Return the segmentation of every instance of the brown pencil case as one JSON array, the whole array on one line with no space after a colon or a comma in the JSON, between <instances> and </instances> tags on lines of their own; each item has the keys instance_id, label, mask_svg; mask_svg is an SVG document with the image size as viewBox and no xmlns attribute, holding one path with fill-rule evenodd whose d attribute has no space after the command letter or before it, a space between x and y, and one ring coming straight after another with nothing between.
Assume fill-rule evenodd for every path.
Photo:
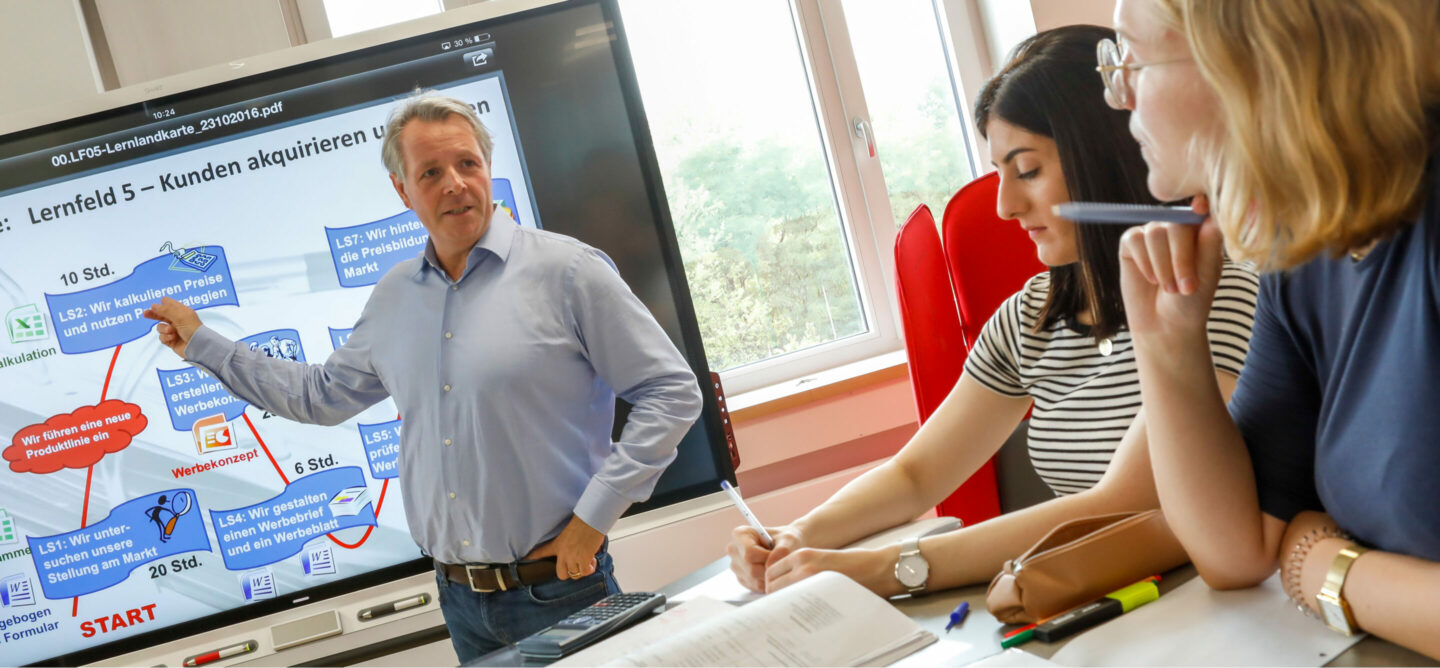
<instances>
[{"instance_id":1,"label":"brown pencil case","mask_svg":"<svg viewBox=\"0 0 1440 668\"><path fill-rule=\"evenodd\" d=\"M1030 623L1050 617L1105 595L1151 575L1162 573L1187 562L1188 556L1170 530L1160 510L1108 514L1076 519L1059 525L1022 555L1005 563L1001 572L992 580L987 593L986 605L994 617L1004 623Z\"/></svg>"}]
</instances>

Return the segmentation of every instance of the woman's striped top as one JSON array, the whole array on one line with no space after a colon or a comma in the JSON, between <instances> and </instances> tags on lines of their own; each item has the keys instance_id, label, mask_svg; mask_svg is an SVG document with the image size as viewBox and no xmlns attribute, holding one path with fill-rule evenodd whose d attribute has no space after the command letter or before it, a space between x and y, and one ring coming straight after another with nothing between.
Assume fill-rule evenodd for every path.
<instances>
[{"instance_id":1,"label":"woman's striped top","mask_svg":"<svg viewBox=\"0 0 1440 668\"><path fill-rule=\"evenodd\" d=\"M1058 323L1041 332L1033 331L1050 286L1049 271L1029 279L1025 288L1005 301L984 327L965 364L965 372L986 387L1002 395L1033 398L1034 405L1028 433L1029 454L1038 474L1059 495L1085 490L1099 481L1142 402L1130 332L1123 330L1113 337L1111 354L1103 355L1088 327L1069 322ZM1258 277L1246 267L1226 261L1207 327L1215 368L1239 376L1246 357L1258 292Z\"/></svg>"}]
</instances>

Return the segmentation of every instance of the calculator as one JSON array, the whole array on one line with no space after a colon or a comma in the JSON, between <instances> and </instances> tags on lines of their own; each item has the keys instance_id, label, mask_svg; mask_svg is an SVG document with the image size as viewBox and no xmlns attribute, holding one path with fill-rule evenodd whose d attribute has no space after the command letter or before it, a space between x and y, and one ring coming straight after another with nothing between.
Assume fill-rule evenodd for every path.
<instances>
[{"instance_id":1,"label":"calculator","mask_svg":"<svg viewBox=\"0 0 1440 668\"><path fill-rule=\"evenodd\" d=\"M522 655L528 658L552 660L568 655L644 618L665 603L665 595L657 593L638 592L611 595L592 605L574 613L557 623L520 641L517 646Z\"/></svg>"}]
</instances>

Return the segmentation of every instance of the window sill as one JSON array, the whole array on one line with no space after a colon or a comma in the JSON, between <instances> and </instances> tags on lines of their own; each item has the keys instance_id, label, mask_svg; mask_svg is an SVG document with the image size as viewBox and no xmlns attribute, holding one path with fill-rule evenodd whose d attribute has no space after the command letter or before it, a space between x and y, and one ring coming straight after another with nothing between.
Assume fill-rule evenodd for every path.
<instances>
[{"instance_id":1,"label":"window sill","mask_svg":"<svg viewBox=\"0 0 1440 668\"><path fill-rule=\"evenodd\" d=\"M738 423L768 415L819 400L848 393L857 389L897 379L908 379L908 367L905 349L901 349L831 368L796 379L760 388L728 397L727 403L732 420Z\"/></svg>"}]
</instances>

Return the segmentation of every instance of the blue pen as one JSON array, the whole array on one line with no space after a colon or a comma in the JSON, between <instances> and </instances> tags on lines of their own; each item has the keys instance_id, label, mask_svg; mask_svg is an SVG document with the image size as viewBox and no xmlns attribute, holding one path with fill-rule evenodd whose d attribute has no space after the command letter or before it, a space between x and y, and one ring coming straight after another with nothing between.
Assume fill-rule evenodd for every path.
<instances>
[{"instance_id":1,"label":"blue pen","mask_svg":"<svg viewBox=\"0 0 1440 668\"><path fill-rule=\"evenodd\" d=\"M1053 213L1074 222L1091 223L1140 224L1151 222L1165 222L1181 224L1200 224L1208 217L1183 206L1162 206L1084 202L1069 202L1053 206Z\"/></svg>"},{"instance_id":2,"label":"blue pen","mask_svg":"<svg viewBox=\"0 0 1440 668\"><path fill-rule=\"evenodd\" d=\"M968 614L969 606L968 601L962 601L954 610L950 615L945 631L948 632L952 628L963 623Z\"/></svg>"}]
</instances>

